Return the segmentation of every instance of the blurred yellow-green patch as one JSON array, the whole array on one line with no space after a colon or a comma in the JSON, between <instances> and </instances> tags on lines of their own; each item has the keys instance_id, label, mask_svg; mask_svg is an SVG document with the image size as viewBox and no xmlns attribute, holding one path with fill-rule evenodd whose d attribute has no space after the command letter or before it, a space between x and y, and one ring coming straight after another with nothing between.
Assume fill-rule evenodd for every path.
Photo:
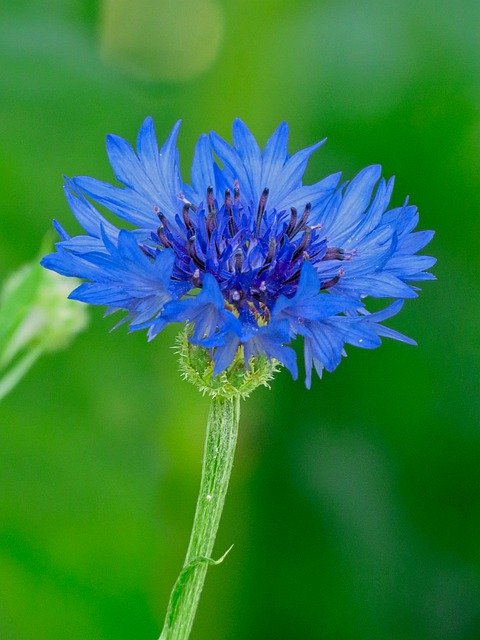
<instances>
[{"instance_id":1,"label":"blurred yellow-green patch","mask_svg":"<svg viewBox=\"0 0 480 640\"><path fill-rule=\"evenodd\" d=\"M181 82L196 77L211 66L219 52L224 29L223 9L220 3L215 0L166 0L159 2L152 0L143 0L133 3L123 0L106 0L102 3L101 38L101 50L107 64L112 63L127 75L135 79L156 82Z\"/></svg>"}]
</instances>

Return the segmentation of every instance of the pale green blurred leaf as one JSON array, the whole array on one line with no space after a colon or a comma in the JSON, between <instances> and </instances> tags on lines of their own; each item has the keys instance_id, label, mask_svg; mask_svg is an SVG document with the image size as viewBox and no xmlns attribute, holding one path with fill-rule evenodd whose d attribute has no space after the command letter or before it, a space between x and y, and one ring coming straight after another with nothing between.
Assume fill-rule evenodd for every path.
<instances>
[{"instance_id":1,"label":"pale green blurred leaf","mask_svg":"<svg viewBox=\"0 0 480 640\"><path fill-rule=\"evenodd\" d=\"M45 269L37 262L25 265L12 274L3 285L0 295L0 400L17 384L43 352L52 351L66 347L76 334L85 328L88 322L86 307L68 299L68 293L79 283L75 280L71 281Z\"/></svg>"},{"instance_id":2,"label":"pale green blurred leaf","mask_svg":"<svg viewBox=\"0 0 480 640\"><path fill-rule=\"evenodd\" d=\"M9 277L3 284L0 294L0 351L5 348L8 337L26 314L34 300L35 295L38 289L42 274L39 266L29 265L25 265Z\"/></svg>"}]
</instances>

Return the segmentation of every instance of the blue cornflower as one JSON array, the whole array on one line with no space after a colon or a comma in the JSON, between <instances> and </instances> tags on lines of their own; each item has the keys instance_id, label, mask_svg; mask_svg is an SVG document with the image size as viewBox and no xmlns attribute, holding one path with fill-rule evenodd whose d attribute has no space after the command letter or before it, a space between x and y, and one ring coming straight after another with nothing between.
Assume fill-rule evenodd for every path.
<instances>
[{"instance_id":1,"label":"blue cornflower","mask_svg":"<svg viewBox=\"0 0 480 640\"><path fill-rule=\"evenodd\" d=\"M288 127L283 122L268 140L263 152L244 123L237 119L233 125L233 146L214 133L201 136L196 146L189 185L182 180L176 144L179 121L162 147L158 147L152 120L147 117L139 132L136 152L122 137L107 136L107 150L119 187L86 176L65 180L66 199L86 234L72 237L55 221L60 237L56 252L42 259L43 266L62 274L87 280L70 295L77 300L107 306L107 313L123 309L131 329L147 329L150 340L172 321L192 323L191 341L210 350L216 374L227 368L242 347L246 363L258 353L281 362L297 377L296 354L289 345L298 335L303 336L307 387L311 382L312 365L320 375L324 368L331 372L340 362L346 343L366 348L378 347L382 335L413 344L412 340L380 324L400 310L403 299L418 295L411 282L434 279L426 270L434 264L435 258L416 255L433 237L432 231L413 232L418 222L417 208L409 204L389 209L394 180L383 180L380 166L369 166L343 185L337 172L310 186L301 182L309 158L322 142L289 156L287 151ZM398 299L382 311L370 314L365 307L366 297ZM96 202L132 226L134 230L120 230L95 208Z\"/></svg>"}]
</instances>

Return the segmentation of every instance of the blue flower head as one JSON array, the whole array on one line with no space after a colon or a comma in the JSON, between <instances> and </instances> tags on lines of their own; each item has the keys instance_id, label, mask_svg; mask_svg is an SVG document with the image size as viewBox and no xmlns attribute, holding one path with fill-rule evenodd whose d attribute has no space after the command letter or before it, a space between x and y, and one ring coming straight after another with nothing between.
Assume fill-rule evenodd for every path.
<instances>
[{"instance_id":1,"label":"blue flower head","mask_svg":"<svg viewBox=\"0 0 480 640\"><path fill-rule=\"evenodd\" d=\"M322 142L289 156L287 149L288 127L282 122L261 150L250 130L238 118L233 125L233 145L215 133L201 136L196 146L189 183L184 182L180 173L176 139L180 122L175 125L165 143L159 149L152 120L147 117L140 130L135 151L122 137L107 136L107 150L119 187L86 176L65 180L66 199L85 234L72 237L56 222L60 237L56 252L43 258L42 265L64 275L86 279L70 296L76 300L106 306L108 313L123 309L131 329L147 329L150 340L172 321L192 323L191 341L210 350L216 374L228 368L242 347L246 361L259 354L282 363L297 377L296 354L289 345L298 335L303 336L307 387L311 382L311 369L332 371L340 362L347 343L370 349L379 346L382 335L412 343L410 339L381 324L401 309L403 299L417 297L415 282L434 278L426 271L436 260L417 254L433 237L432 231L414 232L418 219L417 209L406 201L402 207L389 208L394 179L383 180L380 166L369 166L348 182L340 183L340 174L331 175L310 186L302 182L308 159ZM364 304L368 297L397 299L381 312L369 313ZM134 230L120 230L97 210L96 202L130 225Z\"/></svg>"}]
</instances>

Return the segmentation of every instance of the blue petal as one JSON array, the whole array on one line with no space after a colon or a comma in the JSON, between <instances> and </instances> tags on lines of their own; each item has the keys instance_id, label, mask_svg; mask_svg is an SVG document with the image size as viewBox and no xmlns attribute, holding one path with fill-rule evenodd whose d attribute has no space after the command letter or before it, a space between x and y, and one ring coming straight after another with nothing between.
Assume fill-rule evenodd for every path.
<instances>
[{"instance_id":1,"label":"blue petal","mask_svg":"<svg viewBox=\"0 0 480 640\"><path fill-rule=\"evenodd\" d=\"M225 303L222 293L216 280L211 274L205 274L202 289L199 294L185 299L170 302L165 308L164 317L173 322L194 322L194 331L191 341L209 347L208 339L232 325L233 319L231 312L225 309Z\"/></svg>"},{"instance_id":2,"label":"blue petal","mask_svg":"<svg viewBox=\"0 0 480 640\"><path fill-rule=\"evenodd\" d=\"M137 139L137 150L138 156L143 166L145 171L151 178L154 182L160 180L158 149L158 145L153 121L151 117L147 117L144 121L139 131Z\"/></svg>"},{"instance_id":3,"label":"blue petal","mask_svg":"<svg viewBox=\"0 0 480 640\"><path fill-rule=\"evenodd\" d=\"M414 254L430 242L435 234L435 231L421 231L419 232L411 233L403 237L399 240L398 249L399 253L410 254Z\"/></svg>"},{"instance_id":4,"label":"blue petal","mask_svg":"<svg viewBox=\"0 0 480 640\"><path fill-rule=\"evenodd\" d=\"M249 338L243 341L245 354L245 360L247 364L251 357L260 354L264 354L270 359L275 359L282 363L290 372L293 378L297 380L298 372L295 350L285 345L290 341L288 323L280 321L271 323L269 325L262 327Z\"/></svg>"},{"instance_id":5,"label":"blue petal","mask_svg":"<svg viewBox=\"0 0 480 640\"><path fill-rule=\"evenodd\" d=\"M261 185L272 187L275 183L275 177L282 168L287 160L288 130L288 126L286 122L282 122L268 140L262 155L262 166Z\"/></svg>"},{"instance_id":6,"label":"blue petal","mask_svg":"<svg viewBox=\"0 0 480 640\"><path fill-rule=\"evenodd\" d=\"M106 139L107 153L116 178L125 185L140 192L147 193L151 190L153 186L148 179L142 166L131 145L125 139L113 134L109 134Z\"/></svg>"},{"instance_id":7,"label":"blue petal","mask_svg":"<svg viewBox=\"0 0 480 640\"><path fill-rule=\"evenodd\" d=\"M272 313L272 319L288 319L292 335L302 332L302 326L305 321L325 319L347 311L359 308L359 303L351 299L326 293L319 293L320 287L320 280L316 270L309 262L305 262L302 267L298 288L294 296L290 298L281 295L277 300Z\"/></svg>"},{"instance_id":8,"label":"blue petal","mask_svg":"<svg viewBox=\"0 0 480 640\"><path fill-rule=\"evenodd\" d=\"M75 217L87 233L95 237L100 237L100 229L102 225L106 229L108 234L115 238L118 233L118 229L105 218L100 213L85 197L76 187L73 181L65 178L64 192L68 203Z\"/></svg>"},{"instance_id":9,"label":"blue petal","mask_svg":"<svg viewBox=\"0 0 480 640\"><path fill-rule=\"evenodd\" d=\"M213 372L215 376L219 374L230 366L236 356L237 350L240 344L240 340L238 336L235 332L230 331L222 337L223 344L220 344L215 348L213 356L214 364L214 368Z\"/></svg>"},{"instance_id":10,"label":"blue petal","mask_svg":"<svg viewBox=\"0 0 480 640\"><path fill-rule=\"evenodd\" d=\"M235 148L241 159L246 169L249 180L250 189L254 202L259 200L261 192L265 185L261 185L261 152L258 144L255 138L243 121L237 118L234 121L232 129L232 135Z\"/></svg>"},{"instance_id":11,"label":"blue petal","mask_svg":"<svg viewBox=\"0 0 480 640\"><path fill-rule=\"evenodd\" d=\"M248 174L243 164L242 160L237 151L215 132L210 132L210 139L213 149L227 170L229 170L232 176L239 181L243 200L248 203L254 200L254 195L252 191Z\"/></svg>"},{"instance_id":12,"label":"blue petal","mask_svg":"<svg viewBox=\"0 0 480 640\"><path fill-rule=\"evenodd\" d=\"M367 208L371 199L373 188L380 178L381 174L381 167L378 165L372 165L360 171L348 185L346 189L340 204L336 212L335 221L327 227L328 236L330 241L336 244L344 233L358 223L361 215Z\"/></svg>"},{"instance_id":13,"label":"blue petal","mask_svg":"<svg viewBox=\"0 0 480 640\"><path fill-rule=\"evenodd\" d=\"M199 139L195 148L194 156L191 171L191 176L192 186L196 193L197 197L197 204L204 200L207 187L212 186L215 190L215 184L214 165L212 152L207 135L203 134Z\"/></svg>"},{"instance_id":14,"label":"blue petal","mask_svg":"<svg viewBox=\"0 0 480 640\"><path fill-rule=\"evenodd\" d=\"M115 187L107 183L85 176L78 176L73 179L73 183L80 189L99 203L107 208L120 218L139 226L154 229L158 223L158 218L154 210L155 205L162 209L159 203L160 199L155 197L148 198L131 189ZM163 212L168 213L164 207Z\"/></svg>"},{"instance_id":15,"label":"blue petal","mask_svg":"<svg viewBox=\"0 0 480 640\"><path fill-rule=\"evenodd\" d=\"M331 288L336 292L359 299L367 296L371 296L377 298L389 297L402 298L414 298L418 296L413 289L393 274L383 272L367 276L361 276L355 277L350 280L344 277L340 279L339 283Z\"/></svg>"},{"instance_id":16,"label":"blue petal","mask_svg":"<svg viewBox=\"0 0 480 640\"><path fill-rule=\"evenodd\" d=\"M299 187L288 193L286 191L284 196L274 203L277 210L288 210L292 207L301 208L308 202L312 203L311 221L315 223L318 213L314 208L325 204L325 201L331 198L333 192L336 187L341 176L341 173L335 173L328 176L322 180L312 185L306 185Z\"/></svg>"},{"instance_id":17,"label":"blue petal","mask_svg":"<svg viewBox=\"0 0 480 640\"><path fill-rule=\"evenodd\" d=\"M158 253L154 261L147 258L138 245L133 233L123 230L119 232L117 245L111 240L102 227L103 250L84 253L80 255L74 254L59 246L57 252L44 258L42 262L44 266L66 275L89 279L70 294L70 298L86 302L126 310L129 314L128 318L132 324L144 322L158 314L171 297L169 290L170 279L174 261L173 251L168 250Z\"/></svg>"},{"instance_id":18,"label":"blue petal","mask_svg":"<svg viewBox=\"0 0 480 640\"><path fill-rule=\"evenodd\" d=\"M70 236L65 230L62 226L59 221L55 220L53 220L53 225L55 229L60 237L61 241L68 241L70 238Z\"/></svg>"},{"instance_id":19,"label":"blue petal","mask_svg":"<svg viewBox=\"0 0 480 640\"><path fill-rule=\"evenodd\" d=\"M377 189L374 199L355 229L351 232L346 240L341 240L343 248L348 248L356 245L373 230L377 228L388 205L389 204L394 184L394 179L390 178L388 184L382 179Z\"/></svg>"},{"instance_id":20,"label":"blue petal","mask_svg":"<svg viewBox=\"0 0 480 640\"><path fill-rule=\"evenodd\" d=\"M281 171L275 176L271 185L271 189L274 194L276 199L280 201L292 191L300 186L306 169L307 163L312 153L325 143L326 139L296 153L288 159ZM272 207L277 208L275 200L271 204Z\"/></svg>"}]
</instances>

